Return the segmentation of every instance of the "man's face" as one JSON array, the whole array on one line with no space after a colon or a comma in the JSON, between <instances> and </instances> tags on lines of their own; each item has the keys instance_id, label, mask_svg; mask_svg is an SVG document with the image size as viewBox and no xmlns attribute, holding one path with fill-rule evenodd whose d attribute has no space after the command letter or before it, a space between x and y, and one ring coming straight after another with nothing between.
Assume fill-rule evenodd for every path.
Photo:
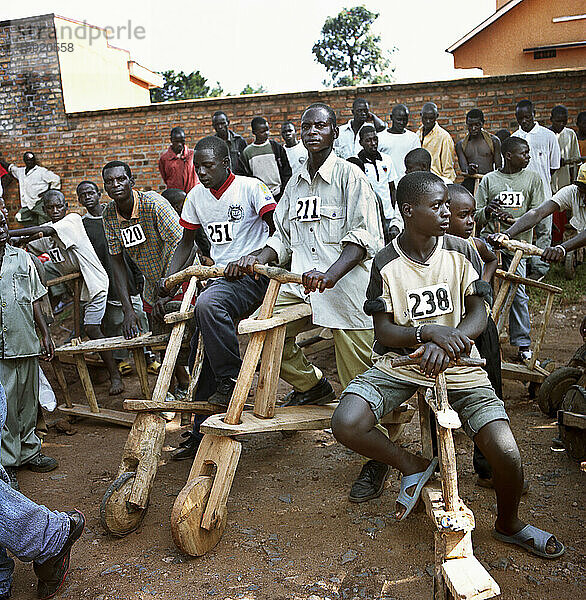
<instances>
[{"instance_id":1,"label":"man's face","mask_svg":"<svg viewBox=\"0 0 586 600\"><path fill-rule=\"evenodd\" d=\"M450 214L450 221L449 233L458 237L466 239L471 236L474 229L475 202L473 197L464 195L462 192L458 192L451 197L449 206Z\"/></svg>"},{"instance_id":2,"label":"man's face","mask_svg":"<svg viewBox=\"0 0 586 600\"><path fill-rule=\"evenodd\" d=\"M77 189L77 194L79 203L91 212L94 209L99 205L101 196L101 192L98 191L94 185L87 183L82 183Z\"/></svg>"},{"instance_id":3,"label":"man's face","mask_svg":"<svg viewBox=\"0 0 586 600\"><path fill-rule=\"evenodd\" d=\"M255 139L256 143L261 144L265 143L268 139L270 134L270 128L268 123L265 122L256 126L252 129L254 136L255 134Z\"/></svg>"},{"instance_id":4,"label":"man's face","mask_svg":"<svg viewBox=\"0 0 586 600\"><path fill-rule=\"evenodd\" d=\"M9 231L7 219L4 213L0 211L0 247L4 247L8 241L9 238L8 229Z\"/></svg>"},{"instance_id":5,"label":"man's face","mask_svg":"<svg viewBox=\"0 0 586 600\"><path fill-rule=\"evenodd\" d=\"M534 112L530 107L526 106L521 107L516 109L516 119L520 127L523 131L528 132L532 130L535 124L534 117Z\"/></svg>"},{"instance_id":6,"label":"man's face","mask_svg":"<svg viewBox=\"0 0 586 600\"><path fill-rule=\"evenodd\" d=\"M116 201L121 201L130 199L132 196L132 188L134 184L134 178L129 178L123 166L116 166L105 171L103 177L104 188L109 197Z\"/></svg>"},{"instance_id":7,"label":"man's face","mask_svg":"<svg viewBox=\"0 0 586 600\"><path fill-rule=\"evenodd\" d=\"M219 159L215 155L213 149L206 148L198 150L194 154L194 166L200 182L208 189L219 189L226 179L228 174L228 170L229 158Z\"/></svg>"},{"instance_id":8,"label":"man's face","mask_svg":"<svg viewBox=\"0 0 586 600\"><path fill-rule=\"evenodd\" d=\"M559 133L566 127L568 119L567 115L559 113L554 113L551 117L552 130L556 133Z\"/></svg>"},{"instance_id":9,"label":"man's face","mask_svg":"<svg viewBox=\"0 0 586 600\"><path fill-rule=\"evenodd\" d=\"M67 209L67 203L64 199L61 194L50 194L49 198L44 202L44 210L46 214L53 223L60 221L66 215Z\"/></svg>"},{"instance_id":10,"label":"man's face","mask_svg":"<svg viewBox=\"0 0 586 600\"><path fill-rule=\"evenodd\" d=\"M281 133L283 139L287 145L293 145L296 141L296 135L295 128L291 122L282 126Z\"/></svg>"},{"instance_id":11,"label":"man's face","mask_svg":"<svg viewBox=\"0 0 586 600\"><path fill-rule=\"evenodd\" d=\"M428 132L433 128L436 122L438 114L434 109L430 107L426 107L421 114L421 119L424 130Z\"/></svg>"},{"instance_id":12,"label":"man's face","mask_svg":"<svg viewBox=\"0 0 586 600\"><path fill-rule=\"evenodd\" d=\"M334 141L338 136L338 127L333 125L326 110L320 107L308 109L302 116L301 125L301 136L302 142L310 154L317 153L333 146Z\"/></svg>"},{"instance_id":13,"label":"man's face","mask_svg":"<svg viewBox=\"0 0 586 600\"><path fill-rule=\"evenodd\" d=\"M36 165L36 158L34 154L29 152L28 152L23 155L23 160L26 167L30 169Z\"/></svg>"},{"instance_id":14,"label":"man's face","mask_svg":"<svg viewBox=\"0 0 586 600\"><path fill-rule=\"evenodd\" d=\"M369 108L369 104L366 102L358 102L352 109L352 113L355 124L361 125L367 121L370 112Z\"/></svg>"},{"instance_id":15,"label":"man's face","mask_svg":"<svg viewBox=\"0 0 586 600\"><path fill-rule=\"evenodd\" d=\"M471 137L478 137L481 133L484 123L482 119L478 118L470 118L470 117L466 119L466 123L468 131Z\"/></svg>"},{"instance_id":16,"label":"man's face","mask_svg":"<svg viewBox=\"0 0 586 600\"><path fill-rule=\"evenodd\" d=\"M372 156L378 151L378 137L376 132L369 131L360 137L360 143L366 152L368 154Z\"/></svg>"},{"instance_id":17,"label":"man's face","mask_svg":"<svg viewBox=\"0 0 586 600\"><path fill-rule=\"evenodd\" d=\"M212 125L217 135L223 139L227 139L228 135L229 121L225 114L221 114L213 117L212 120Z\"/></svg>"},{"instance_id":18,"label":"man's face","mask_svg":"<svg viewBox=\"0 0 586 600\"><path fill-rule=\"evenodd\" d=\"M510 167L515 170L520 170L525 168L528 166L530 159L530 152L528 144L519 144L514 146L512 151L506 153L505 158L507 163L509 163Z\"/></svg>"},{"instance_id":19,"label":"man's face","mask_svg":"<svg viewBox=\"0 0 586 600\"><path fill-rule=\"evenodd\" d=\"M175 154L179 155L183 152L185 145L185 136L184 132L173 132L170 138L171 144L171 148Z\"/></svg>"},{"instance_id":20,"label":"man's face","mask_svg":"<svg viewBox=\"0 0 586 600\"><path fill-rule=\"evenodd\" d=\"M422 195L417 204L410 205L411 210L410 221L411 227L420 233L426 236L441 236L445 234L449 228L450 211L449 206L448 192L445 185L439 183L432 187L429 191Z\"/></svg>"},{"instance_id":21,"label":"man's face","mask_svg":"<svg viewBox=\"0 0 586 600\"><path fill-rule=\"evenodd\" d=\"M399 108L393 110L391 114L392 128L397 131L402 131L406 129L408 122L409 118L409 114L407 110L403 108Z\"/></svg>"}]
</instances>

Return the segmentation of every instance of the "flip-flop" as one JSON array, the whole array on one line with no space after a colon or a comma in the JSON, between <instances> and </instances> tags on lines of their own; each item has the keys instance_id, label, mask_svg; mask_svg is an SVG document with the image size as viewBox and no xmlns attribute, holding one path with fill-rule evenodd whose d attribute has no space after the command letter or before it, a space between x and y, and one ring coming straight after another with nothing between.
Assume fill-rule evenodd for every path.
<instances>
[{"instance_id":1,"label":"flip-flop","mask_svg":"<svg viewBox=\"0 0 586 600\"><path fill-rule=\"evenodd\" d=\"M422 489L434 473L438 460L437 456L430 463L425 471L408 475L402 477L400 487L400 491L397 498L397 502L404 506L406 510L398 520L400 521L406 518L417 504ZM416 486L411 495L408 494L406 490L416 484Z\"/></svg>"},{"instance_id":2,"label":"flip-flop","mask_svg":"<svg viewBox=\"0 0 586 600\"><path fill-rule=\"evenodd\" d=\"M505 543L517 545L531 553L542 558L549 559L554 559L559 557L565 553L565 546L551 534L529 524L515 534L511 535L505 535L493 529L492 536L496 539ZM546 549L547 543L553 537L558 549L561 545L561 549L554 553L548 553ZM533 544L529 543L533 540Z\"/></svg>"},{"instance_id":3,"label":"flip-flop","mask_svg":"<svg viewBox=\"0 0 586 600\"><path fill-rule=\"evenodd\" d=\"M126 361L125 360L121 360L118 364L118 370L122 376L125 376L131 374L133 370L131 365Z\"/></svg>"}]
</instances>

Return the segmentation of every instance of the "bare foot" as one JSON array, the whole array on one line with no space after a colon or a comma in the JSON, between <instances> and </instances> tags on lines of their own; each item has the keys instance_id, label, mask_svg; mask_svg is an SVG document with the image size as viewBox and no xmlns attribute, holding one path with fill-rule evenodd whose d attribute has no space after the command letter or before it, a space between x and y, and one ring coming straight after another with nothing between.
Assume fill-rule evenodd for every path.
<instances>
[{"instance_id":1,"label":"bare foot","mask_svg":"<svg viewBox=\"0 0 586 600\"><path fill-rule=\"evenodd\" d=\"M122 381L120 377L115 377L111 379L111 385L109 389L109 395L114 396L112 395L117 395L121 394L124 390L124 386Z\"/></svg>"},{"instance_id":2,"label":"bare foot","mask_svg":"<svg viewBox=\"0 0 586 600\"><path fill-rule=\"evenodd\" d=\"M419 456L411 455L411 459L409 460L409 464L402 472L403 476L422 472L426 470L430 463L430 461ZM407 509L403 504L396 502L395 509L395 518L399 521ZM416 485L416 483L406 489L407 494L411 495Z\"/></svg>"}]
</instances>

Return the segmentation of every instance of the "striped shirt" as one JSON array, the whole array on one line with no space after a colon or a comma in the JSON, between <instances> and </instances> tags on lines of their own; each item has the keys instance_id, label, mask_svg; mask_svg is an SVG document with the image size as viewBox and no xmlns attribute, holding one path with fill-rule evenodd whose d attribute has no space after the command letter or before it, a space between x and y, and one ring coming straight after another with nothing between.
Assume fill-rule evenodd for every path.
<instances>
[{"instance_id":1,"label":"striped shirt","mask_svg":"<svg viewBox=\"0 0 586 600\"><path fill-rule=\"evenodd\" d=\"M129 221L118 213L115 202L111 201L103 210L104 227L109 253L113 255L121 254L124 247L145 278L144 298L150 305L154 304L157 298L156 290L159 281L165 274L167 267L182 236L183 229L179 224L179 217L168 201L154 191L144 192L133 190L134 198L134 208ZM129 236L127 230L134 228L133 235Z\"/></svg>"}]
</instances>

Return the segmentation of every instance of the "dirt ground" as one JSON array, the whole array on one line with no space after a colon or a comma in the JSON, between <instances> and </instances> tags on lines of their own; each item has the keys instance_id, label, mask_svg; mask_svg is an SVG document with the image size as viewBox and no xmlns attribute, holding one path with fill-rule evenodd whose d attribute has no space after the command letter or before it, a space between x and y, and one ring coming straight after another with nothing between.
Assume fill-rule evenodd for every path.
<instances>
[{"instance_id":1,"label":"dirt ground","mask_svg":"<svg viewBox=\"0 0 586 600\"><path fill-rule=\"evenodd\" d=\"M421 508L403 523L393 521L393 508L398 489L397 473L391 475L381 498L359 505L348 503L347 492L361 466L360 458L341 447L327 431L304 432L285 438L279 433L244 437L242 455L228 504L228 523L222 539L208 555L195 559L182 555L172 542L169 521L172 504L186 480L191 462L174 462L168 459L182 432L177 420L168 424L166 444L147 514L139 530L120 540L106 534L99 523L98 510L103 494L117 472L128 429L84 419L74 424L75 435L60 434L52 427L44 445L44 452L59 459L60 467L50 474L19 473L22 492L51 508L83 510L87 518L87 529L74 548L70 575L59 598L97 600L195 599L242 600L345 600L362 599L410 600L431 597L434 531ZM505 384L505 400L532 488L522 500L521 517L557 535L566 545L567 553L558 561L546 561L495 541L489 533L496 514L494 492L476 486L472 465L472 443L462 432L456 432L460 494L475 515L477 527L473 535L475 554L500 585L503 599L559 600L584 598L586 578L585 552L584 475L565 453L549 449L557 428L553 420L544 416L518 381ZM563 365L581 343L578 330L584 303L556 308L542 355ZM30 565L17 564L12 597L18 600L34 599L35 580ZM121 398L108 399L105 374L92 371L100 404L120 409ZM311 357L336 384L335 365L332 349ZM406 448L418 449L417 418L407 428L402 439ZM74 400L84 397L73 367L65 367ZM126 378L126 397L139 397L136 377ZM63 337L63 329L54 324L56 338ZM60 415L54 412L47 419L53 423Z\"/></svg>"}]
</instances>

